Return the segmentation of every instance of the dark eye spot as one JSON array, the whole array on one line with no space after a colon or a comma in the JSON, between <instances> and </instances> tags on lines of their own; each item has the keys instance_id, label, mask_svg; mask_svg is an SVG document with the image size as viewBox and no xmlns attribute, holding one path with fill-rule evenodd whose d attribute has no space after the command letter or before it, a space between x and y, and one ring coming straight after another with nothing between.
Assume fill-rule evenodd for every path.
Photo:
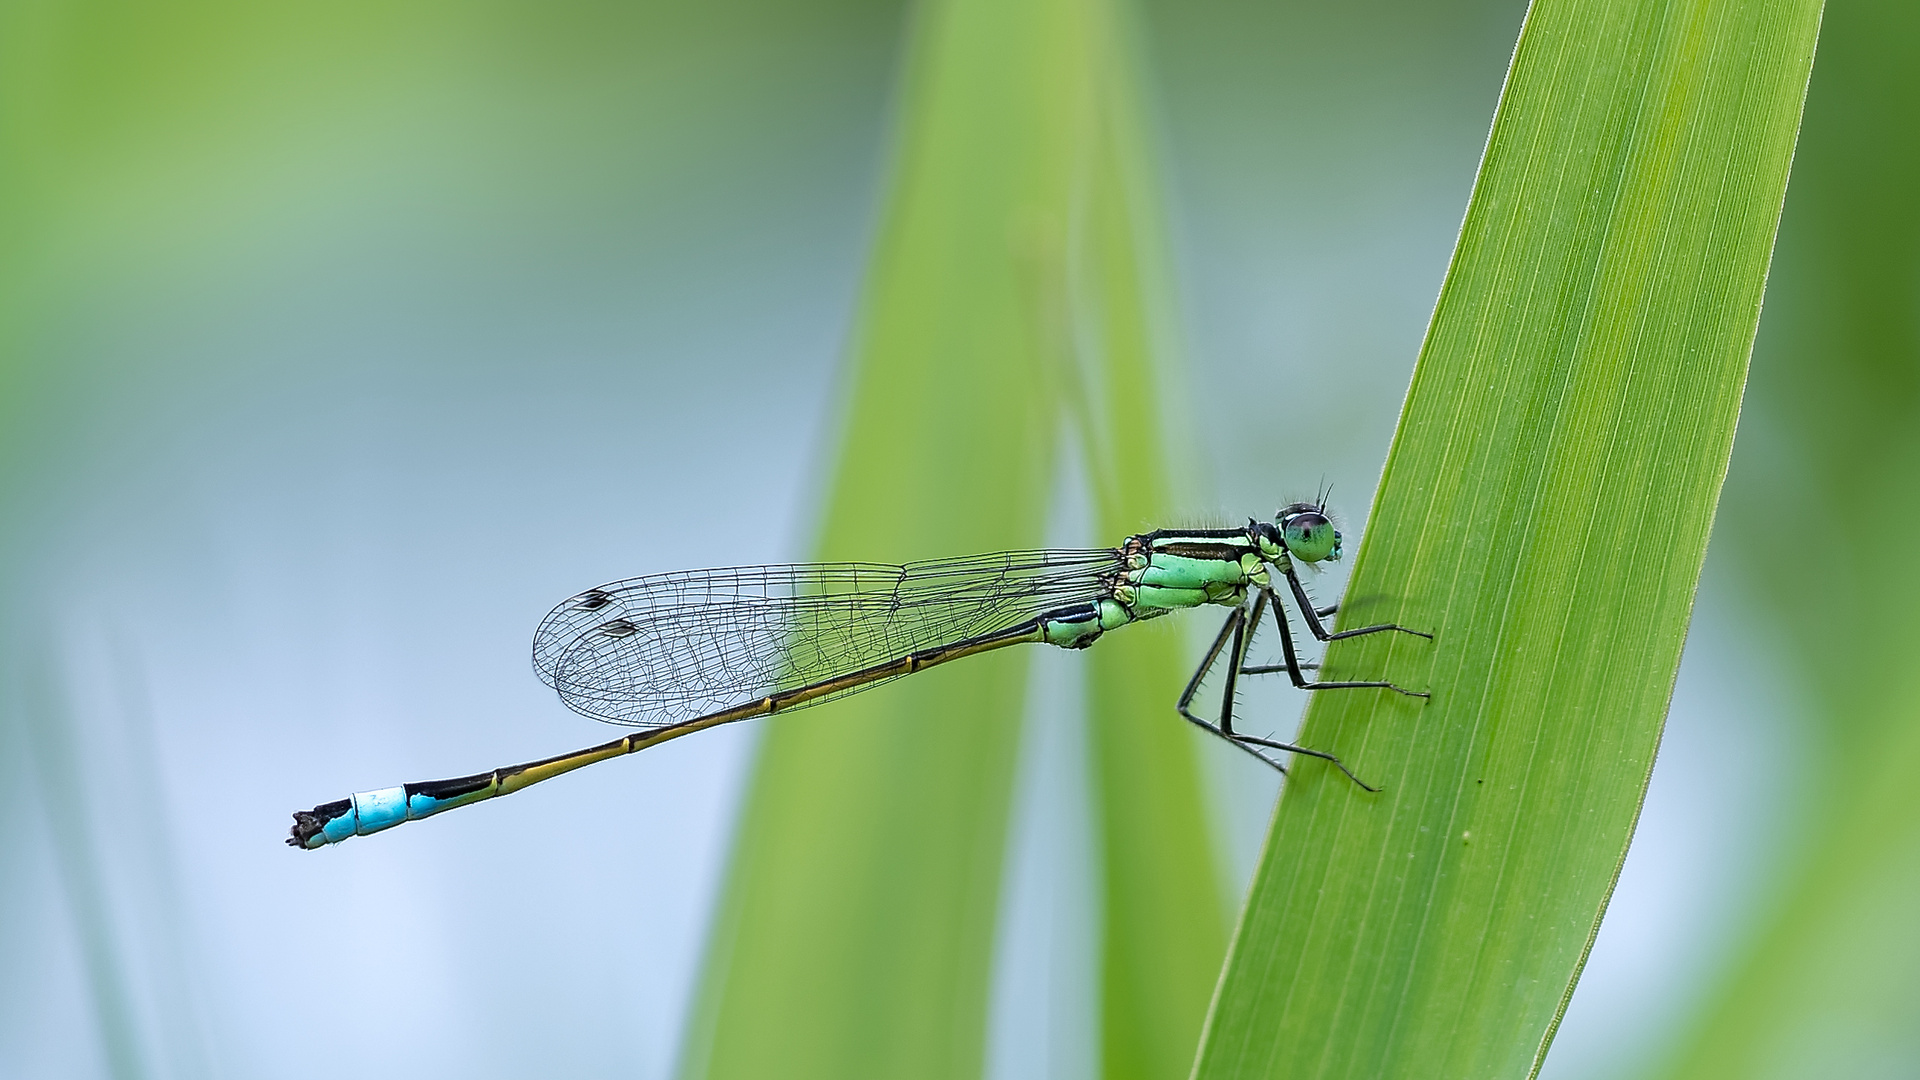
<instances>
[{"instance_id":1,"label":"dark eye spot","mask_svg":"<svg viewBox=\"0 0 1920 1080\"><path fill-rule=\"evenodd\" d=\"M577 599L574 606L575 610L588 611L597 610L611 603L611 595L600 589L593 589L581 594Z\"/></svg>"},{"instance_id":2,"label":"dark eye spot","mask_svg":"<svg viewBox=\"0 0 1920 1080\"><path fill-rule=\"evenodd\" d=\"M627 619L621 618L609 622L600 627L601 632L607 636L615 638L622 638L637 632L637 627Z\"/></svg>"}]
</instances>

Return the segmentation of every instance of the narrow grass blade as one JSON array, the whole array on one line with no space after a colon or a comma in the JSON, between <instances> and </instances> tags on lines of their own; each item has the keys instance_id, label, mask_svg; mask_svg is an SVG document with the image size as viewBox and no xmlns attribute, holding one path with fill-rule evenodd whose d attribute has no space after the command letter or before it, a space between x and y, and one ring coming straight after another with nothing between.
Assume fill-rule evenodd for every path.
<instances>
[{"instance_id":1,"label":"narrow grass blade","mask_svg":"<svg viewBox=\"0 0 1920 1080\"><path fill-rule=\"evenodd\" d=\"M1388 634L1338 643L1329 650L1329 677L1381 676L1433 692L1430 702L1370 690L1317 695L1302 730L1305 743L1336 752L1384 792L1369 795L1317 762L1299 762L1281 801L1202 1044L1199 1077L1525 1077L1538 1069L1622 862L1654 756L1726 465L1818 26L1818 2L1538 0L1527 17L1456 252L1413 381L1342 615L1344 625L1389 620L1435 632L1434 642Z\"/></svg>"},{"instance_id":2,"label":"narrow grass blade","mask_svg":"<svg viewBox=\"0 0 1920 1080\"><path fill-rule=\"evenodd\" d=\"M1144 275L1134 262L1110 273L1105 260L1141 257L1106 204L1148 193L1130 174L1140 159L1115 152L1132 115L1109 109L1109 97L1128 76L1107 4L1053 0L1045 3L931 3L917 14L890 202L869 275L845 436L826 509L821 557L897 560L1039 544L1054 479L1056 436L1067 428L1068 379L1136 380L1146 347ZM771 723L747 807L684 1072L707 1077L976 1076L982 1068L989 971L1026 658L1017 650L930 672L814 715ZM1135 817L1108 831L1109 863L1130 881L1171 850L1182 881L1139 912L1129 907L1107 944L1121 959L1112 977L1168 1076L1184 1067L1225 938L1189 746L1164 754L1151 739L1109 755L1150 779L1167 819L1143 830ZM1131 653L1156 699L1114 706L1115 723L1131 726L1151 709L1156 725L1178 732L1165 707L1172 638ZM1117 484L1128 512L1142 512L1164 488ZM1102 346L1073 357L1081 326L1102 329ZM1138 452L1156 460L1158 430L1149 423ZM1149 1014L1169 998L1185 1003L1163 1016ZM1129 384L1120 400L1132 403L1145 389Z\"/></svg>"},{"instance_id":3,"label":"narrow grass blade","mask_svg":"<svg viewBox=\"0 0 1920 1080\"><path fill-rule=\"evenodd\" d=\"M1089 656L1090 739L1104 878L1101 989L1101 1069L1110 1080L1172 1080L1187 1073L1227 941L1225 906L1202 794L1196 748L1206 736L1182 722L1172 706L1188 673L1172 633L1114 634ZM1089 4L1098 68L1093 73L1097 104L1087 169L1076 294L1085 313L1077 340L1082 366L1095 369L1077 382L1099 527L1110 540L1168 520L1174 495L1166 426L1167 415L1181 404L1165 362L1165 296L1158 199L1129 61L1124 8Z\"/></svg>"},{"instance_id":4,"label":"narrow grass blade","mask_svg":"<svg viewBox=\"0 0 1920 1080\"><path fill-rule=\"evenodd\" d=\"M1784 840L1775 892L1758 907L1759 926L1662 1073L1683 1078L1859 1077L1909 1074L1920 1057L1920 889L1920 689L1912 675L1920 648L1920 567L1910 551L1920 521L1920 232L1920 141L1920 7L1903 0L1866 0L1833 7L1826 20L1750 394L1749 418L1769 439L1736 463L1719 536L1741 560L1751 585L1780 618L1797 673L1808 684L1805 736L1789 749L1797 763L1796 828ZM1808 546L1798 526L1787 539L1782 520L1827 523L1822 540Z\"/></svg>"}]
</instances>

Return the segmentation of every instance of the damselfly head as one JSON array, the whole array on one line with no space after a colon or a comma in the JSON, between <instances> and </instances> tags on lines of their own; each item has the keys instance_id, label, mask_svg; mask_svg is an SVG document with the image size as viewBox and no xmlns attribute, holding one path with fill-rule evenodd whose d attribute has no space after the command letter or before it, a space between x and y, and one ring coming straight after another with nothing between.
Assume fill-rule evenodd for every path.
<instances>
[{"instance_id":1,"label":"damselfly head","mask_svg":"<svg viewBox=\"0 0 1920 1080\"><path fill-rule=\"evenodd\" d=\"M1339 561L1342 555L1341 535L1328 518L1323 503L1295 503L1280 510L1275 520L1281 539L1290 555L1305 562Z\"/></svg>"}]
</instances>

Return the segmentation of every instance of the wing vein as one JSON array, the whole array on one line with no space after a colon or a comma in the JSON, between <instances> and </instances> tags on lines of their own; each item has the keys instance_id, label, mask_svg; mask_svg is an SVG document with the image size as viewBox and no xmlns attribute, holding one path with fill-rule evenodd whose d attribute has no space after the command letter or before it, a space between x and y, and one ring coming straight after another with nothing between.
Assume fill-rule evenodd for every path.
<instances>
[{"instance_id":1,"label":"wing vein","mask_svg":"<svg viewBox=\"0 0 1920 1080\"><path fill-rule=\"evenodd\" d=\"M1108 596L1124 560L1117 549L1012 552L905 564L833 563L717 568L626 579L583 592L555 607L540 624L532 644L535 670L570 708L605 722L648 727L677 723L776 693L829 680L931 647L1011 628L1049 611ZM816 700L813 704L867 688L862 686Z\"/></svg>"}]
</instances>

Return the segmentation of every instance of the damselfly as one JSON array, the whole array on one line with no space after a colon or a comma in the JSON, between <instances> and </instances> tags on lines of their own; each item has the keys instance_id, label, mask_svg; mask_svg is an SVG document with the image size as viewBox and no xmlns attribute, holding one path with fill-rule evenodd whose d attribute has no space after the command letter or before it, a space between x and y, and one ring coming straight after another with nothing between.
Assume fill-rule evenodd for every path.
<instances>
[{"instance_id":1,"label":"damselfly","mask_svg":"<svg viewBox=\"0 0 1920 1080\"><path fill-rule=\"evenodd\" d=\"M1246 734L1233 728L1237 676L1284 672L1302 690L1374 688L1425 698L1388 681L1319 681L1304 674L1318 665L1300 662L1275 577L1284 579L1305 626L1321 642L1392 631L1428 638L1432 635L1387 623L1330 633L1322 621L1335 607L1315 607L1295 568L1341 558L1341 537L1319 503L1296 503L1281 510L1272 523L1250 520L1244 528L1157 531L1129 537L1119 548L1007 552L902 565L828 563L703 570L636 578L591 589L560 604L539 625L533 643L533 667L568 706L592 718L643 729L621 739L563 755L466 777L378 789L295 813L290 846L314 848L513 792L554 776L719 725L814 705L963 657L1027 642L1084 650L1109 631L1180 609L1221 604L1231 610L1175 707L1181 717L1284 772L1271 750L1325 759L1364 789L1371 789L1331 752ZM1246 663L1252 636L1271 609L1285 661L1275 666ZM1221 708L1214 721L1195 715L1192 700L1223 656L1227 658Z\"/></svg>"}]
</instances>

